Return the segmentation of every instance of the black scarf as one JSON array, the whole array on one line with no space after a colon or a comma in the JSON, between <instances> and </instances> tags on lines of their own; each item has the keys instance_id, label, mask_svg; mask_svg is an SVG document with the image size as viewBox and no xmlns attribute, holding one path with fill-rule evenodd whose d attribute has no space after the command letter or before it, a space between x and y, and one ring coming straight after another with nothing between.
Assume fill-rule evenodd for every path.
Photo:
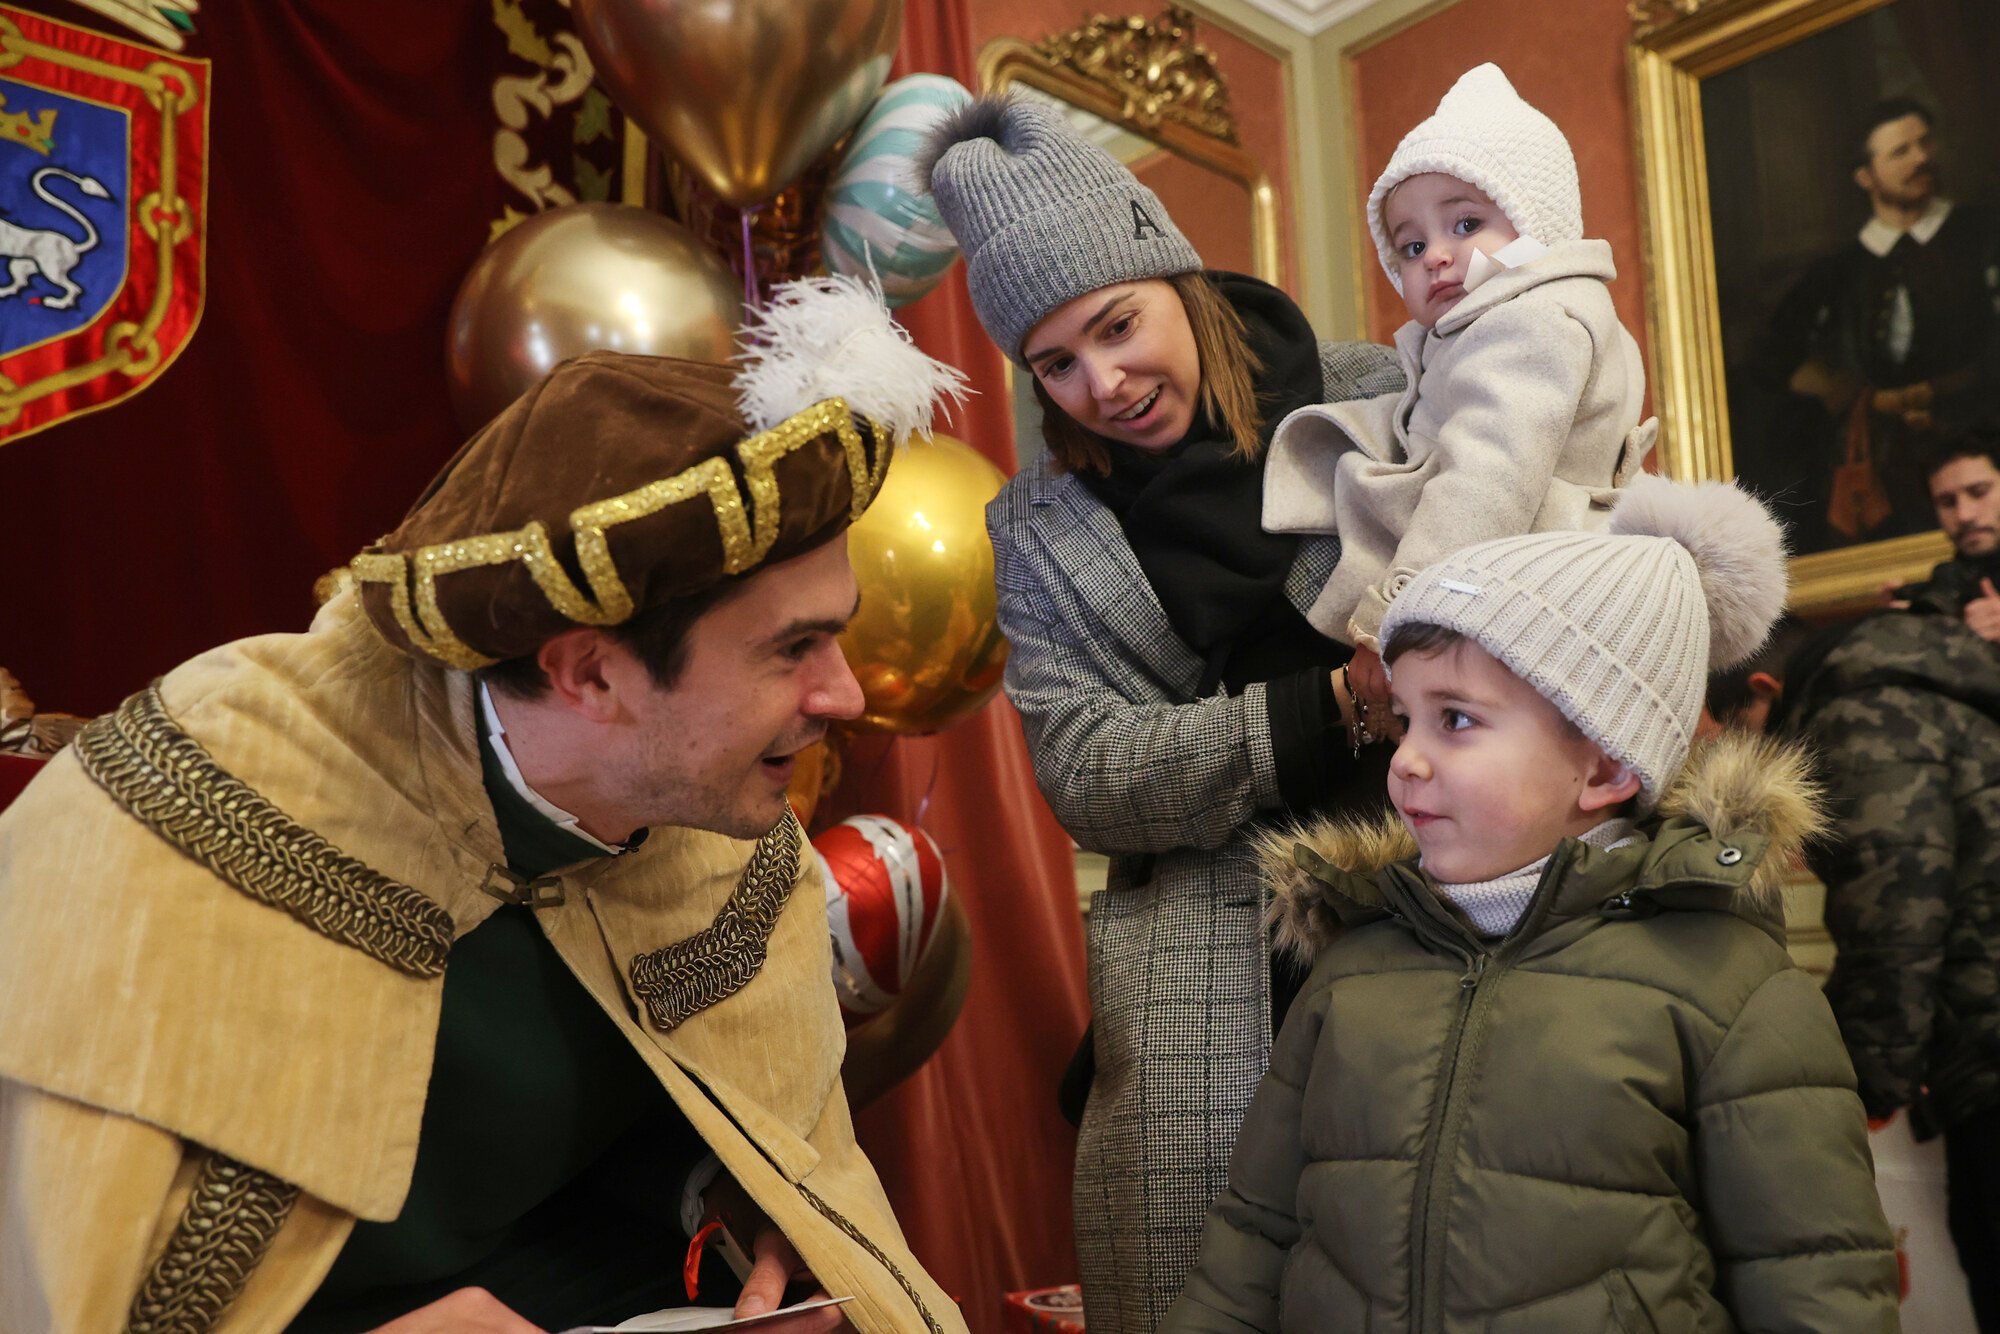
<instances>
[{"instance_id":1,"label":"black scarf","mask_svg":"<svg viewBox=\"0 0 2000 1334\"><path fill-rule=\"evenodd\" d=\"M1203 694L1220 682L1234 694L1248 684L1312 666L1332 666L1345 658L1344 647L1315 633L1284 595L1284 584L1298 550L1297 536L1266 533L1261 524L1264 461L1239 459L1222 425L1200 409L1186 437L1164 450L1143 450L1107 441L1112 468L1108 476L1085 471L1078 476L1117 518L1174 631L1207 662ZM1246 323L1249 347L1265 367L1255 380L1265 445L1286 413L1323 399L1317 337L1303 314L1283 292L1253 277L1214 271L1217 286Z\"/></svg>"}]
</instances>

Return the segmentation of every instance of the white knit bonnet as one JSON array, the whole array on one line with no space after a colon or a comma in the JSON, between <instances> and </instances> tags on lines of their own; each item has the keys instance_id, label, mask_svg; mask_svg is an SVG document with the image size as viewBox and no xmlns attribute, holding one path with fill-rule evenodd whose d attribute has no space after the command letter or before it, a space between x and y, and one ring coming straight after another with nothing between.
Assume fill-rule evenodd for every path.
<instances>
[{"instance_id":1,"label":"white knit bonnet","mask_svg":"<svg viewBox=\"0 0 2000 1334\"><path fill-rule=\"evenodd\" d=\"M1762 502L1728 482L1685 484L1644 474L1621 492L1606 533L1550 532L1487 541L1465 548L1414 576L1390 605L1379 634L1386 650L1408 625L1431 624L1458 632L1479 645L1552 703L1611 757L1629 766L1641 779L1640 810L1650 810L1678 774L1689 751L1710 674L1741 663L1761 646L1784 607L1787 585L1783 532Z\"/></svg>"},{"instance_id":2,"label":"white knit bonnet","mask_svg":"<svg viewBox=\"0 0 2000 1334\"><path fill-rule=\"evenodd\" d=\"M1549 245L1583 238L1580 190L1576 164L1567 140L1551 119L1521 99L1498 66L1486 62L1463 74L1442 99L1433 115L1405 135L1369 195L1366 218L1383 268L1400 294L1401 280L1383 218L1383 203L1390 190L1411 176L1439 172L1474 185L1490 197L1519 233Z\"/></svg>"}]
</instances>

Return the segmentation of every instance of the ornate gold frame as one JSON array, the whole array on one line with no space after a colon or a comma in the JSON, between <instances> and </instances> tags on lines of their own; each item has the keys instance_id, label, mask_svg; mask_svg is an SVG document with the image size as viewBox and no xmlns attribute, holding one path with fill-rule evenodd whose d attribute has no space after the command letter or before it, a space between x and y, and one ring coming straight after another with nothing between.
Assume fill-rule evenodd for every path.
<instances>
[{"instance_id":1,"label":"ornate gold frame","mask_svg":"<svg viewBox=\"0 0 2000 1334\"><path fill-rule=\"evenodd\" d=\"M1095 15L1079 27L1032 44L1016 38L996 38L980 51L977 74L982 91L999 91L1016 82L1058 97L1243 185L1251 196L1252 251L1256 276L1276 284L1281 276L1275 192L1263 167L1239 143L1225 81L1208 50L1195 39L1193 14L1171 4L1157 19Z\"/></svg>"},{"instance_id":2,"label":"ornate gold frame","mask_svg":"<svg viewBox=\"0 0 2000 1334\"><path fill-rule=\"evenodd\" d=\"M1659 455L1662 471L1683 480L1732 477L1734 470L1727 409L1700 94L1701 80L1890 3L1895 0L1627 0L1635 31L1630 64L1645 235L1647 304L1655 406L1663 424ZM1952 551L1941 533L1926 532L1793 559L1791 606L1807 614L1857 610L1876 601L1882 584L1918 579Z\"/></svg>"}]
</instances>

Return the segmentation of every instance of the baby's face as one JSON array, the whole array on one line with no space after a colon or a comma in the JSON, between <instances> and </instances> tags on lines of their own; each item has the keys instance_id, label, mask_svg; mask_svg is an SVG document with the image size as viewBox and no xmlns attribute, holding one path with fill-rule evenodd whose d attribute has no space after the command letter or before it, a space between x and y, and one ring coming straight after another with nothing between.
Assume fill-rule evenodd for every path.
<instances>
[{"instance_id":1,"label":"baby's face","mask_svg":"<svg viewBox=\"0 0 2000 1334\"><path fill-rule=\"evenodd\" d=\"M1395 254L1405 304L1412 318L1428 329L1464 297L1467 267L1475 250L1491 255L1520 235L1496 204L1475 186L1443 173L1427 173L1409 177L1393 189L1384 203L1383 221Z\"/></svg>"},{"instance_id":2,"label":"baby's face","mask_svg":"<svg viewBox=\"0 0 2000 1334\"><path fill-rule=\"evenodd\" d=\"M1487 880L1513 872L1552 852L1563 838L1580 834L1607 816L1600 784L1611 762L1546 699L1487 652L1471 643L1458 643L1433 653L1411 652L1397 658L1392 670L1392 704L1407 728L1389 767L1388 794L1418 845L1425 871L1442 883L1466 883Z\"/></svg>"}]
</instances>

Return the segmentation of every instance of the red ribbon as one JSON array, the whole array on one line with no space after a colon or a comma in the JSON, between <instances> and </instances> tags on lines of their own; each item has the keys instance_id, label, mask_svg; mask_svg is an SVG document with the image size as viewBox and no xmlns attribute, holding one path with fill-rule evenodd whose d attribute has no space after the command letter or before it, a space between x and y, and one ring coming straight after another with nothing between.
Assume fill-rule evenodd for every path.
<instances>
[{"instance_id":1,"label":"red ribbon","mask_svg":"<svg viewBox=\"0 0 2000 1334\"><path fill-rule=\"evenodd\" d=\"M689 1245L684 1262L683 1275L685 1289L689 1302L698 1299L699 1271L704 1248L709 1238L723 1229L723 1221L718 1218L708 1222L695 1233Z\"/></svg>"}]
</instances>

